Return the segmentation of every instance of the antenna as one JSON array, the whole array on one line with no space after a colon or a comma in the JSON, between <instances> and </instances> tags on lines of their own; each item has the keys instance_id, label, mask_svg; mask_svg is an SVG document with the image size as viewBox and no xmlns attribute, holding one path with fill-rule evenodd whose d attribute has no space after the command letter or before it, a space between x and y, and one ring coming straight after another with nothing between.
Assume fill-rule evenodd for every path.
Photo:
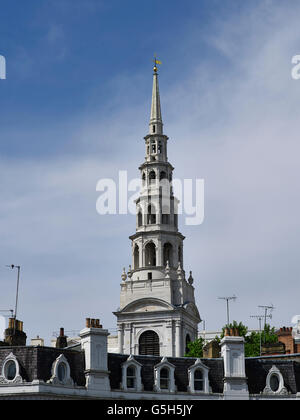
<instances>
[{"instance_id":1,"label":"antenna","mask_svg":"<svg viewBox=\"0 0 300 420\"><path fill-rule=\"evenodd\" d=\"M218 299L226 300L227 312L227 325L229 325L229 301L232 300L236 300L237 297L234 294L233 296L227 297L218 297Z\"/></svg>"},{"instance_id":2,"label":"antenna","mask_svg":"<svg viewBox=\"0 0 300 420\"><path fill-rule=\"evenodd\" d=\"M16 297L15 307L14 320L15 318L14 327L14 331L16 328L16 321L17 315L18 297L19 289L20 271L20 266L18 266L11 264L12 265L7 265L5 266L12 269L16 268L17 270L17 280Z\"/></svg>"},{"instance_id":3,"label":"antenna","mask_svg":"<svg viewBox=\"0 0 300 420\"><path fill-rule=\"evenodd\" d=\"M261 323L262 321L265 317L265 315L251 315L250 318L255 318L259 320L259 324L260 340L260 357L262 353L262 349L261 334ZM271 318L272 318L272 315L267 315L266 317Z\"/></svg>"},{"instance_id":4,"label":"antenna","mask_svg":"<svg viewBox=\"0 0 300 420\"><path fill-rule=\"evenodd\" d=\"M275 308L272 303L270 307L270 305L260 305L257 307L264 309L264 344L266 341L266 319L268 318L272 319L272 317L271 313ZM267 314L268 310L270 310L270 314L269 315Z\"/></svg>"}]
</instances>

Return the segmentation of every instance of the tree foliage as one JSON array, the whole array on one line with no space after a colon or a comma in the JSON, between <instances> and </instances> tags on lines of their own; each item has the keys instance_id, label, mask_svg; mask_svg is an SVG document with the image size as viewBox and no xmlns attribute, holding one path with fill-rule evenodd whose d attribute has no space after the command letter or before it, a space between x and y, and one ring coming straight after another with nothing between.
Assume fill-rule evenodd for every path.
<instances>
[{"instance_id":1,"label":"tree foliage","mask_svg":"<svg viewBox=\"0 0 300 420\"><path fill-rule=\"evenodd\" d=\"M185 354L185 357L195 357L199 358L203 357L204 338L200 337L199 338L192 342L189 342L187 345L188 350Z\"/></svg>"},{"instance_id":2,"label":"tree foliage","mask_svg":"<svg viewBox=\"0 0 300 420\"><path fill-rule=\"evenodd\" d=\"M238 329L239 336L244 337L245 341L245 357L255 357L260 356L260 339L263 346L264 343L269 344L278 342L278 338L275 332L275 328L267 324L261 332L262 333L252 331L249 335L248 333L249 329L241 322L233 321L233 323L224 326L222 329L221 337L215 337L215 340L220 344L221 339L225 336L225 328L233 329L234 328ZM195 357L199 358L203 357L203 348L205 343L203 338L201 337L192 342L188 343L188 352L186 352L185 357Z\"/></svg>"}]
</instances>

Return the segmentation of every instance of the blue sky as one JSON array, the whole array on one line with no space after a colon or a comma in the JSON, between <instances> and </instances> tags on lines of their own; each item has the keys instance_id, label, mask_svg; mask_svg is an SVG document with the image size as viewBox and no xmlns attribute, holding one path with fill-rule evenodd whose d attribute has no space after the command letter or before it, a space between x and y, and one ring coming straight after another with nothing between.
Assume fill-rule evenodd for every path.
<instances>
[{"instance_id":1,"label":"blue sky","mask_svg":"<svg viewBox=\"0 0 300 420\"><path fill-rule=\"evenodd\" d=\"M273 322L276 326L288 325L293 315L298 314L299 278L298 250L299 246L299 169L298 118L300 82L291 79L291 57L299 53L299 4L291 1L268 0L245 2L229 0L171 1L98 0L10 1L0 0L0 52L7 60L7 80L0 80L0 146L0 194L0 278L1 284L0 307L13 307L16 277L5 268L5 264L22 264L20 315L30 338L37 334L49 340L52 332L64 326L66 330L81 329L86 316L100 317L106 327L115 327L113 312L118 306L122 267L130 264L130 242L127 237L135 231L134 216L99 216L95 209L97 197L96 184L101 177L117 178L118 170L126 170L135 177L144 157L143 137L147 131L152 83L152 57L155 52L161 60L160 83L165 133L170 137L169 156L177 177L204 178L206 187L204 224L194 227L182 225L181 230L185 236L185 269L194 272L197 304L208 329L221 328L225 320L225 308L216 296L235 293L238 297L232 308L232 317L256 328L256 323L248 317L258 311L257 305L274 303L275 307Z\"/></svg>"}]
</instances>

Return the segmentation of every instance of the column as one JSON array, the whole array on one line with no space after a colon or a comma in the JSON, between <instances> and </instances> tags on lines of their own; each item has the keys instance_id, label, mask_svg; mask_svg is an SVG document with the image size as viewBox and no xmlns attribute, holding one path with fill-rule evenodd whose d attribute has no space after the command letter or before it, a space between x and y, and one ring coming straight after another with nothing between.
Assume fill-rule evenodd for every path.
<instances>
[{"instance_id":1,"label":"column","mask_svg":"<svg viewBox=\"0 0 300 420\"><path fill-rule=\"evenodd\" d=\"M181 321L176 321L175 326L176 330L175 331L175 343L176 343L175 347L176 347L175 351L176 357L180 357L182 356L181 351Z\"/></svg>"},{"instance_id":2,"label":"column","mask_svg":"<svg viewBox=\"0 0 300 420\"><path fill-rule=\"evenodd\" d=\"M122 324L118 324L118 350L121 355L123 352L123 326Z\"/></svg>"}]
</instances>

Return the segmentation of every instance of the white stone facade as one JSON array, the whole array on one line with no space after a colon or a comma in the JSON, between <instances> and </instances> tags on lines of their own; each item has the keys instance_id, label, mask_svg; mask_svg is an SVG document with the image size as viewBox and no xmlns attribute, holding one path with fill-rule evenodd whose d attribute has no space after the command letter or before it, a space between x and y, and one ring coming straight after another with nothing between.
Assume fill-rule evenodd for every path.
<instances>
[{"instance_id":1,"label":"white stone facade","mask_svg":"<svg viewBox=\"0 0 300 420\"><path fill-rule=\"evenodd\" d=\"M183 245L184 237L178 230L177 199L173 196L172 183L173 166L168 162L167 153L167 147L168 137L163 134L163 126L161 114L157 69L154 67L152 100L149 133L145 138L146 154L144 163L140 167L142 182L142 188L140 196L136 201L137 214L136 227L136 233L130 237L132 244L132 263L127 274L124 269L122 277L120 300L120 309L116 312L118 332L118 347L119 353L132 354L140 354L140 337L146 331L153 331L156 335L159 342L159 355L164 356L183 356L186 349L186 342L193 341L197 338L198 325L201 320L195 303L193 281L192 275L187 281L183 267Z\"/></svg>"}]
</instances>

